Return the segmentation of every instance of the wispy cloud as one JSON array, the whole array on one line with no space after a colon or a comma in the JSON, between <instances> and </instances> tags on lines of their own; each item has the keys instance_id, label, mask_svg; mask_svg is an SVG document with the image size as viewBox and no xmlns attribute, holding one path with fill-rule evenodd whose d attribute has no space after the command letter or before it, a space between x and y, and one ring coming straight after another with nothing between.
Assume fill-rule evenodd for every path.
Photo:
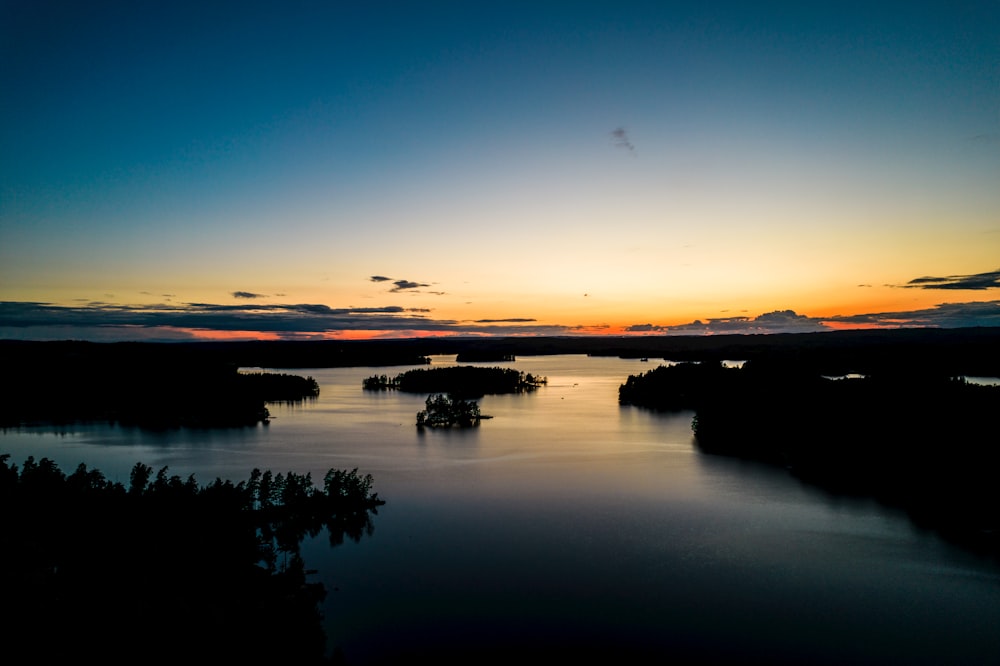
<instances>
[{"instance_id":1,"label":"wispy cloud","mask_svg":"<svg viewBox=\"0 0 1000 666\"><path fill-rule=\"evenodd\" d=\"M323 304L224 304L202 303L147 305L127 305L96 303L77 306L63 306L40 302L0 302L0 338L31 339L45 338L84 339L185 339L183 331L254 332L285 338L332 334L344 331L388 332L401 336L414 333L492 335L545 335L566 334L567 327L555 325L537 325L532 318L474 322L434 318L428 308L406 308L399 306L333 308Z\"/></svg>"},{"instance_id":2,"label":"wispy cloud","mask_svg":"<svg viewBox=\"0 0 1000 666\"><path fill-rule=\"evenodd\" d=\"M969 275L954 275L942 277L936 277L926 276L913 279L901 286L908 288L931 289L964 290L980 290L1000 288L1000 269L994 271Z\"/></svg>"},{"instance_id":3,"label":"wispy cloud","mask_svg":"<svg viewBox=\"0 0 1000 666\"><path fill-rule=\"evenodd\" d=\"M409 337L415 335L465 335L498 336L607 334L611 329L607 325L581 326L539 323L535 318L519 317L459 321L434 317L430 309L397 306L335 308L322 304L224 304L202 303L146 305L126 305L97 302L68 306L37 302L0 302L0 339L180 340L240 333L247 337L263 336L284 339L330 338L347 331L385 337ZM626 333L639 334L682 335L753 334L811 332L848 328L874 328L1000 326L1000 301L947 303L920 310L844 315L819 318L798 314L790 310L769 312L755 317L741 316L700 320L680 325L637 324L627 328Z\"/></svg>"},{"instance_id":4,"label":"wispy cloud","mask_svg":"<svg viewBox=\"0 0 1000 666\"><path fill-rule=\"evenodd\" d=\"M791 310L775 311L755 317L735 317L698 320L686 324L663 326L646 323L627 327L626 331L635 334L687 335L754 334L815 332L847 328L891 328L916 327L955 328L977 326L1000 326L1000 300L987 302L945 303L930 308L907 311L856 314L817 318L798 314Z\"/></svg>"},{"instance_id":5,"label":"wispy cloud","mask_svg":"<svg viewBox=\"0 0 1000 666\"><path fill-rule=\"evenodd\" d=\"M235 291L230 294L235 298L240 299L256 299L264 296L261 294L257 294L252 292L244 291Z\"/></svg>"},{"instance_id":6,"label":"wispy cloud","mask_svg":"<svg viewBox=\"0 0 1000 666\"><path fill-rule=\"evenodd\" d=\"M986 145L1000 145L1000 133L982 133L968 137L970 141L977 144Z\"/></svg>"},{"instance_id":7,"label":"wispy cloud","mask_svg":"<svg viewBox=\"0 0 1000 666\"><path fill-rule=\"evenodd\" d=\"M372 282L380 283L385 282L391 282L393 286L387 291L390 293L399 293L403 292L422 293L436 295L445 295L446 292L440 291L426 291L425 289L433 286L429 283L413 281L406 279L397 279L381 275L373 275L368 278Z\"/></svg>"},{"instance_id":8,"label":"wispy cloud","mask_svg":"<svg viewBox=\"0 0 1000 666\"><path fill-rule=\"evenodd\" d=\"M742 316L719 318L711 318L704 321L696 320L688 324L665 326L655 326L649 323L628 327L628 332L639 333L682 334L693 335L740 334L759 334L801 332L816 332L832 330L821 320L798 314L791 310L769 312L755 317Z\"/></svg>"},{"instance_id":9,"label":"wispy cloud","mask_svg":"<svg viewBox=\"0 0 1000 666\"><path fill-rule=\"evenodd\" d=\"M415 282L407 280L397 280L393 281L394 287L389 291L397 293L401 291L412 290L431 286L428 284Z\"/></svg>"},{"instance_id":10,"label":"wispy cloud","mask_svg":"<svg viewBox=\"0 0 1000 666\"><path fill-rule=\"evenodd\" d=\"M931 308L907 311L840 316L824 318L824 322L843 325L863 325L879 327L939 327L946 328L980 326L1000 326L1000 301L988 301L984 302L952 303L939 304Z\"/></svg>"},{"instance_id":11,"label":"wispy cloud","mask_svg":"<svg viewBox=\"0 0 1000 666\"><path fill-rule=\"evenodd\" d=\"M623 127L618 127L610 133L613 142L616 147L622 148L634 153L635 148L629 137L627 130Z\"/></svg>"}]
</instances>

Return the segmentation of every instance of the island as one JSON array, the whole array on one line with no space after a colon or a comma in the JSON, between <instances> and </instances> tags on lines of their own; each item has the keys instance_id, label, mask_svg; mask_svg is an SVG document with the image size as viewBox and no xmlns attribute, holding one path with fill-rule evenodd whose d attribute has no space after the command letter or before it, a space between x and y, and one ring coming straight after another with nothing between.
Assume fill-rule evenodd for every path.
<instances>
[{"instance_id":1,"label":"island","mask_svg":"<svg viewBox=\"0 0 1000 666\"><path fill-rule=\"evenodd\" d=\"M414 393L447 393L456 398L477 398L489 394L506 394L532 391L547 383L546 377L539 377L510 368L467 366L449 366L437 368L420 368L407 371L390 378L386 374L374 375L363 380L362 385L365 390L388 390L392 389Z\"/></svg>"},{"instance_id":2,"label":"island","mask_svg":"<svg viewBox=\"0 0 1000 666\"><path fill-rule=\"evenodd\" d=\"M474 427L479 425L482 419L488 419L493 417L481 414L478 403L473 400L465 400L453 398L448 395L436 394L428 397L425 403L426 409L417 413L416 427L446 428L456 426L462 428Z\"/></svg>"},{"instance_id":3,"label":"island","mask_svg":"<svg viewBox=\"0 0 1000 666\"><path fill-rule=\"evenodd\" d=\"M416 393L431 393L425 404L426 408L418 412L416 423L418 428L474 427L479 425L481 420L493 417L482 415L476 399L488 394L520 393L534 390L547 383L547 379L510 368L465 366L450 366L446 367L408 370L391 378L384 374L370 376L362 381L363 389L371 391L394 390Z\"/></svg>"}]
</instances>

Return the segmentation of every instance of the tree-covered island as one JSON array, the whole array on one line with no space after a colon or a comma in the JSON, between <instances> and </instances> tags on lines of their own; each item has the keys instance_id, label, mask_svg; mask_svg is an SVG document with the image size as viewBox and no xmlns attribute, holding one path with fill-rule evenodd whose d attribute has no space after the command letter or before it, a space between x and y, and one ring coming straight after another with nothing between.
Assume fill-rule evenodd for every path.
<instances>
[{"instance_id":1,"label":"tree-covered island","mask_svg":"<svg viewBox=\"0 0 1000 666\"><path fill-rule=\"evenodd\" d=\"M0 584L7 655L20 654L25 663L89 663L181 662L330 664L319 606L327 591L321 583L311 582L298 549L303 538L326 529L331 546L348 538L356 541L373 530L371 516L383 502L372 490L372 476L331 468L318 489L309 475L253 470L248 480L236 484L218 479L206 486L139 463L133 467L128 486L107 479L100 471L81 465L67 476L51 460L28 458L20 468L0 455Z\"/></svg>"},{"instance_id":2,"label":"tree-covered island","mask_svg":"<svg viewBox=\"0 0 1000 666\"><path fill-rule=\"evenodd\" d=\"M482 414L475 399L488 394L520 393L534 390L546 383L548 379L509 368L466 366L451 366L447 367L409 370L392 377L385 375L374 375L363 380L363 389L372 391L393 390L415 393L431 393L425 404L425 409L418 412L416 423L418 428L428 427L437 428L458 427L463 428L479 426L481 419L493 418Z\"/></svg>"},{"instance_id":3,"label":"tree-covered island","mask_svg":"<svg viewBox=\"0 0 1000 666\"><path fill-rule=\"evenodd\" d=\"M619 403L661 410L695 410L692 426L698 447L705 452L753 458L787 467L796 476L834 491L869 496L906 510L916 523L936 529L944 535L1000 556L1000 439L997 435L996 415L1000 413L1000 387L971 384L961 378L897 366L850 378L822 376L816 368L791 362L754 361L739 368L726 368L717 363L685 363L657 368L629 378L619 389Z\"/></svg>"},{"instance_id":4,"label":"tree-covered island","mask_svg":"<svg viewBox=\"0 0 1000 666\"><path fill-rule=\"evenodd\" d=\"M374 375L365 379L362 384L365 390L397 390L414 393L449 393L452 397L463 399L483 397L488 394L498 394L519 393L532 391L547 383L547 379L510 368L466 366L449 366L437 368L420 368L407 371L392 377L385 375Z\"/></svg>"},{"instance_id":5,"label":"tree-covered island","mask_svg":"<svg viewBox=\"0 0 1000 666\"><path fill-rule=\"evenodd\" d=\"M481 414L478 403L473 400L464 400L441 394L436 394L428 397L425 403L426 408L417 413L416 424L418 428L427 427L437 428L442 427L446 428L456 426L462 428L474 427L479 425L482 419L488 419L493 417Z\"/></svg>"}]
</instances>

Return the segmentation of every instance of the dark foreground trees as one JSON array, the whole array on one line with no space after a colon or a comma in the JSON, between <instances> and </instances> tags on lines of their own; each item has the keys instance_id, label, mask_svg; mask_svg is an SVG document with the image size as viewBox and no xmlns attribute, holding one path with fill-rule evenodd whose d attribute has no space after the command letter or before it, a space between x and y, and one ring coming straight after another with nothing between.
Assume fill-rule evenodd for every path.
<instances>
[{"instance_id":1,"label":"dark foreground trees","mask_svg":"<svg viewBox=\"0 0 1000 666\"><path fill-rule=\"evenodd\" d=\"M739 369L722 368L717 364L681 364L630 377L619 391L620 402L658 409L694 409L693 428L698 446L705 452L747 457L782 465L800 478L837 492L865 495L905 509L915 521L964 544L1000 556L1000 445L995 420L1000 411L1000 387L977 385L920 368L898 368L859 378L829 379L800 364L754 361Z\"/></svg>"},{"instance_id":2,"label":"dark foreground trees","mask_svg":"<svg viewBox=\"0 0 1000 666\"><path fill-rule=\"evenodd\" d=\"M371 492L372 478L353 471L330 470L318 490L309 476L254 471L248 481L236 484L218 479L207 487L140 463L133 468L128 488L83 465L67 476L50 460L28 458L20 469L0 455L0 604L3 608L4 650L31 663L81 662L96 659L102 663L135 663L152 659L160 663L217 660L221 663L324 663L325 642L318 605L326 593L321 584L309 582L298 548L303 537L327 529L334 545L346 537L356 540L372 530L371 516L383 502Z\"/></svg>"}]
</instances>

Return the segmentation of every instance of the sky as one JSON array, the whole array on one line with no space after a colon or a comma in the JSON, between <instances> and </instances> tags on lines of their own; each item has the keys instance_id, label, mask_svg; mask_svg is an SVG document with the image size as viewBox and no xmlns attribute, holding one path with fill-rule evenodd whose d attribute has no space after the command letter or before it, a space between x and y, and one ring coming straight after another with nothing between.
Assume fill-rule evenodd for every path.
<instances>
[{"instance_id":1,"label":"sky","mask_svg":"<svg viewBox=\"0 0 1000 666\"><path fill-rule=\"evenodd\" d=\"M615 335L760 333L868 327L1000 325L1000 2L585 2L117 2L0 1L0 338L113 340L302 339L476 335Z\"/></svg>"}]
</instances>

